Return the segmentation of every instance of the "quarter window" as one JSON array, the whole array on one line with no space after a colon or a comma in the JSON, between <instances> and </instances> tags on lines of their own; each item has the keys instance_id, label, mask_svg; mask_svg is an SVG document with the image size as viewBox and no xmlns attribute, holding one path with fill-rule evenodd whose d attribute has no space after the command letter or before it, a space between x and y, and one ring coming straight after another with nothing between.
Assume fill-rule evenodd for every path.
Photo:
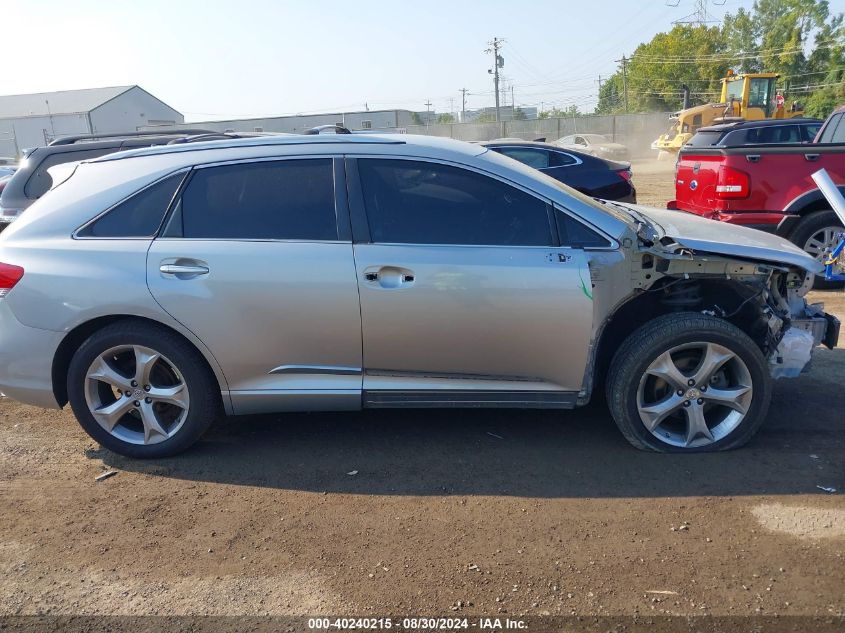
<instances>
[{"instance_id":1,"label":"quarter window","mask_svg":"<svg viewBox=\"0 0 845 633\"><path fill-rule=\"evenodd\" d=\"M151 237L155 235L185 173L179 173L165 178L135 194L80 231L79 235L83 237L118 238L134 238Z\"/></svg>"},{"instance_id":2,"label":"quarter window","mask_svg":"<svg viewBox=\"0 0 845 633\"><path fill-rule=\"evenodd\" d=\"M199 169L194 173L184 191L178 211L173 220L177 227L170 226L166 234L201 239L338 240L335 209L333 172L331 159L298 159L231 165Z\"/></svg>"},{"instance_id":3,"label":"quarter window","mask_svg":"<svg viewBox=\"0 0 845 633\"><path fill-rule=\"evenodd\" d=\"M358 159L359 170L372 241L386 243L529 246L547 246L552 244L546 202L498 180L461 168L433 163L401 160Z\"/></svg>"}]
</instances>

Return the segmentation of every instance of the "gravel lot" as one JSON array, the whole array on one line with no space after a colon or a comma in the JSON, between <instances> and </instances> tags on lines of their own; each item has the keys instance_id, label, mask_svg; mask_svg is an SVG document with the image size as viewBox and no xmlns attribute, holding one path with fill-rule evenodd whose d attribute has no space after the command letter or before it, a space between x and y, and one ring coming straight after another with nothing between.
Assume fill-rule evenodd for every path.
<instances>
[{"instance_id":1,"label":"gravel lot","mask_svg":"<svg viewBox=\"0 0 845 633\"><path fill-rule=\"evenodd\" d=\"M749 447L728 454L681 456L645 454L629 448L601 405L574 412L414 411L248 417L223 421L194 449L177 459L136 463L104 451L85 436L69 412L45 411L0 399L0 614L429 614L596 614L843 615L845 609L845 424L842 378L845 373L845 350L819 351L811 371L798 380L777 382L768 422ZM640 202L661 205L672 195L671 163L634 165ZM829 292L813 295L845 320L845 294ZM95 476L113 468L118 474L97 483Z\"/></svg>"}]
</instances>

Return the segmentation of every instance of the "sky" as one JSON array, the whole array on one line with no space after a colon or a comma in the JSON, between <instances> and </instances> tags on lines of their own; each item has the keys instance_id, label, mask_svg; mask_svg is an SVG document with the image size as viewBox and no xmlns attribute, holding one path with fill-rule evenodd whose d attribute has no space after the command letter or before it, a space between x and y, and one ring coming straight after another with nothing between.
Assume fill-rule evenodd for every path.
<instances>
[{"instance_id":1,"label":"sky","mask_svg":"<svg viewBox=\"0 0 845 633\"><path fill-rule=\"evenodd\" d=\"M493 37L504 38L504 86L512 85L516 105L564 108L574 104L589 112L596 104L599 78L613 74L620 57L694 11L695 0L479 0L410 2L406 0L72 0L0 0L5 58L16 52L17 63L5 63L0 78L0 95L137 84L181 112L190 121L397 108L424 111L428 101L436 112L458 112L461 108L461 88L467 88L467 109L493 105L492 56L484 52ZM752 0L711 0L710 11L714 19L752 4ZM845 10L845 0L830 0L833 12Z\"/></svg>"}]
</instances>

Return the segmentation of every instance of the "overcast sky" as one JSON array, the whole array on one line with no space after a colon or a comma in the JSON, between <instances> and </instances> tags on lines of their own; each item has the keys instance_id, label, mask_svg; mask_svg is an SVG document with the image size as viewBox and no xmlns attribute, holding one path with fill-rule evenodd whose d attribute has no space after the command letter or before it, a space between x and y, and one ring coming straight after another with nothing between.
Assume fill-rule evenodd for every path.
<instances>
[{"instance_id":1,"label":"overcast sky","mask_svg":"<svg viewBox=\"0 0 845 633\"><path fill-rule=\"evenodd\" d=\"M492 36L504 38L506 86L513 82L516 105L566 106L574 103L587 112L595 105L599 75L607 76L615 70L615 60L693 11L695 0L460 0L456 1L358 0L0 0L4 57L0 93L10 94L117 85L137 84L185 114L187 121L344 110L397 108L424 110L427 99L439 113L461 109L460 88L468 88L467 108L493 105L491 57L483 52ZM753 3L749 0L729 0L722 6L710 6L715 18ZM845 0L831 0L831 10L843 11Z\"/></svg>"}]
</instances>

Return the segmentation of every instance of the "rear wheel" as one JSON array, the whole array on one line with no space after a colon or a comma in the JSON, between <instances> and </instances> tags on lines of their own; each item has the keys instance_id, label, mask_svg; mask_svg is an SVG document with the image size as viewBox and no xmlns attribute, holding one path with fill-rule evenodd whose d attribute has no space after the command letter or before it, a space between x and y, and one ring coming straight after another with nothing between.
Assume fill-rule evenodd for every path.
<instances>
[{"instance_id":1,"label":"rear wheel","mask_svg":"<svg viewBox=\"0 0 845 633\"><path fill-rule=\"evenodd\" d=\"M837 234L844 230L834 210L820 210L803 217L790 236L791 241L823 264L825 250L833 250L837 242ZM816 276L813 288L818 289L824 289L841 288L845 286L845 282L826 281L823 276Z\"/></svg>"},{"instance_id":2,"label":"rear wheel","mask_svg":"<svg viewBox=\"0 0 845 633\"><path fill-rule=\"evenodd\" d=\"M755 343L737 327L718 318L694 313L678 313L663 316L638 329L624 342L613 359L607 383L607 398L612 415L625 437L636 447L661 452L694 452L727 450L743 445L754 435L765 417L770 399L770 379L764 357Z\"/></svg>"},{"instance_id":3,"label":"rear wheel","mask_svg":"<svg viewBox=\"0 0 845 633\"><path fill-rule=\"evenodd\" d=\"M145 322L133 320L115 323L92 334L79 348L70 363L67 386L70 404L81 425L91 437L110 450L129 457L148 458L170 456L187 448L197 440L219 413L219 388L200 354L189 343L173 332Z\"/></svg>"}]
</instances>

